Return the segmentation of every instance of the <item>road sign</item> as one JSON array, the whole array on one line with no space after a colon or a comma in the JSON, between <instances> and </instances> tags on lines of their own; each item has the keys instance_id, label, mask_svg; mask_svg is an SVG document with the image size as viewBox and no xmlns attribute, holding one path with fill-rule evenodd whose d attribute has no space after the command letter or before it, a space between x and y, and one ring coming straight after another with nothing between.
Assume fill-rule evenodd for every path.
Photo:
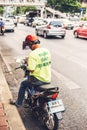
<instances>
[{"instance_id":1,"label":"road sign","mask_svg":"<svg viewBox=\"0 0 87 130\"><path fill-rule=\"evenodd\" d=\"M86 11L86 8L80 8L81 11Z\"/></svg>"}]
</instances>

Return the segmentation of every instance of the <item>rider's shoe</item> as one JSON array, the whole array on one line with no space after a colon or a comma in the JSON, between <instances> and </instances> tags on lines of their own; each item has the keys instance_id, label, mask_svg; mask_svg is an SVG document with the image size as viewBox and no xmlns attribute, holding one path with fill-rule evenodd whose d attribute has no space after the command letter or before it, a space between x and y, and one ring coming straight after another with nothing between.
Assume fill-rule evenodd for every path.
<instances>
[{"instance_id":1,"label":"rider's shoe","mask_svg":"<svg viewBox=\"0 0 87 130\"><path fill-rule=\"evenodd\" d=\"M15 105L16 107L20 107L22 105L17 104L17 102L11 99L10 98L10 103L11 105Z\"/></svg>"}]
</instances>

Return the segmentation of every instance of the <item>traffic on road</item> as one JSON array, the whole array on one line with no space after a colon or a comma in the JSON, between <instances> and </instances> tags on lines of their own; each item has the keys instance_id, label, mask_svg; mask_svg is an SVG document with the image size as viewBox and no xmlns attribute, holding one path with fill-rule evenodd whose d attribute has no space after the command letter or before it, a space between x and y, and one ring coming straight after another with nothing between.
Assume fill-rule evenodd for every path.
<instances>
[{"instance_id":1,"label":"traffic on road","mask_svg":"<svg viewBox=\"0 0 87 130\"><path fill-rule=\"evenodd\" d=\"M87 86L86 88L87 80L86 81L87 73L87 39L81 38L78 39L74 37L73 32L73 30L66 30L66 35L64 39L62 39L58 37L48 37L46 40L44 37L38 36L43 46L49 49L52 55L52 84L56 85L57 84L59 88L60 92L60 96L59 97L63 100L65 108L65 112L63 114L63 119L60 121L59 126L59 130L83 130L87 129L86 125L87 117L87 95ZM28 47L24 48L23 50L22 45L26 35L31 33L32 34L36 34L35 29L35 28L31 26L27 26L22 24L18 24L18 25L15 29L14 33L5 33L5 35L4 36L0 36L0 48L6 61L6 62L10 67L12 69L18 64L16 63L15 62L15 58L20 57L24 58L25 57L29 55L30 51ZM20 114L26 128L26 130L33 129L41 130L45 130L45 129L42 124L40 124L38 120L33 118L32 113L29 108L19 108L18 110ZM14 79L10 81L8 78L7 80L12 93L14 92L15 98L16 98L19 83L22 78L23 72L21 71L15 71L17 72L13 72L13 76L9 74L10 78ZM14 76L18 84L15 85L15 83Z\"/></svg>"}]
</instances>

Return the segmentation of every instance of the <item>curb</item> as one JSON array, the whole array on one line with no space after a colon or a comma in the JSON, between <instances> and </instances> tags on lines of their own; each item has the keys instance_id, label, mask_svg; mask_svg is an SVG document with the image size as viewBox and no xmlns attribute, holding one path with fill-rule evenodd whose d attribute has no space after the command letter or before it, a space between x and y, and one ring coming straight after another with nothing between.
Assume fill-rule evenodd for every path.
<instances>
[{"instance_id":1,"label":"curb","mask_svg":"<svg viewBox=\"0 0 87 130\"><path fill-rule=\"evenodd\" d=\"M6 116L4 112L3 104L0 102L0 130L9 130L8 122Z\"/></svg>"},{"instance_id":2,"label":"curb","mask_svg":"<svg viewBox=\"0 0 87 130\"><path fill-rule=\"evenodd\" d=\"M12 95L10 91L9 87L7 83L2 70L0 66L0 101L3 105L3 109L5 114L7 115L3 117L7 119L8 126L10 130L26 130L23 123L21 118L16 107L17 106L13 106L9 104L9 99L12 99ZM0 130L9 130L7 129L1 129L0 127ZM2 59L3 57L1 53Z\"/></svg>"}]
</instances>

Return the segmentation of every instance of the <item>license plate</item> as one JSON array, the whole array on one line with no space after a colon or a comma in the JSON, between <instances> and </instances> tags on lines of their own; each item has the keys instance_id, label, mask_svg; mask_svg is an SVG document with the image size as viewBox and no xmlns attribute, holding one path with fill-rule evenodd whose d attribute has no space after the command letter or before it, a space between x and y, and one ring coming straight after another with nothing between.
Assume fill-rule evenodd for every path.
<instances>
[{"instance_id":1,"label":"license plate","mask_svg":"<svg viewBox=\"0 0 87 130\"><path fill-rule=\"evenodd\" d=\"M65 109L62 99L56 99L58 100L50 101L49 100L48 105L49 107L50 113L55 113L60 112L65 110Z\"/></svg>"}]
</instances>

